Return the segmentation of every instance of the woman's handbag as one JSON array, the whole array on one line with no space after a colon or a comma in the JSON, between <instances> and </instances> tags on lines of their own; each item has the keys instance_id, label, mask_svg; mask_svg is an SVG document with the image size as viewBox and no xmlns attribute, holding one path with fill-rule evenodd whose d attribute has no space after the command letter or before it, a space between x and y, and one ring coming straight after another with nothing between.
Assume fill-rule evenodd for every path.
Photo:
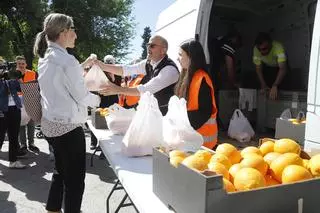
<instances>
[{"instance_id":1,"label":"woman's handbag","mask_svg":"<svg viewBox=\"0 0 320 213\"><path fill-rule=\"evenodd\" d=\"M34 121L36 125L41 123L42 112L41 99L39 83L36 81L31 81L33 82L21 83L21 91L22 89L24 103L25 109L29 117Z\"/></svg>"}]
</instances>

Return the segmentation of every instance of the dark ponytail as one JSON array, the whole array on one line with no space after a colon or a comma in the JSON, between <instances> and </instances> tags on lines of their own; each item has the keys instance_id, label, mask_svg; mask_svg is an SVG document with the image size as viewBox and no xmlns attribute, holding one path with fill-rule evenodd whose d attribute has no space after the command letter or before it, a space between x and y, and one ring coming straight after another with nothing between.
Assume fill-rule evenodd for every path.
<instances>
[{"instance_id":1,"label":"dark ponytail","mask_svg":"<svg viewBox=\"0 0 320 213\"><path fill-rule=\"evenodd\" d=\"M46 39L46 35L44 31L42 31L37 34L35 42L33 51L34 53L34 55L39 56L41 58L43 58L46 51L48 47L47 41Z\"/></svg>"}]
</instances>

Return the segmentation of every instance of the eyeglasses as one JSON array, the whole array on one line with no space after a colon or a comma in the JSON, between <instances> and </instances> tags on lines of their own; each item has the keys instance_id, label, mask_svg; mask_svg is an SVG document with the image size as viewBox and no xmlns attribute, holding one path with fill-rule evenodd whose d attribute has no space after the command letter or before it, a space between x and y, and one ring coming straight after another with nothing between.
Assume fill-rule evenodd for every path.
<instances>
[{"instance_id":1,"label":"eyeglasses","mask_svg":"<svg viewBox=\"0 0 320 213\"><path fill-rule=\"evenodd\" d=\"M72 27L68 28L74 31L76 31L76 30L75 26L70 26Z\"/></svg>"},{"instance_id":2,"label":"eyeglasses","mask_svg":"<svg viewBox=\"0 0 320 213\"><path fill-rule=\"evenodd\" d=\"M151 48L151 49L157 46L163 47L161 46L163 45L159 45L154 43L147 43L146 47L147 45L147 48Z\"/></svg>"}]
</instances>

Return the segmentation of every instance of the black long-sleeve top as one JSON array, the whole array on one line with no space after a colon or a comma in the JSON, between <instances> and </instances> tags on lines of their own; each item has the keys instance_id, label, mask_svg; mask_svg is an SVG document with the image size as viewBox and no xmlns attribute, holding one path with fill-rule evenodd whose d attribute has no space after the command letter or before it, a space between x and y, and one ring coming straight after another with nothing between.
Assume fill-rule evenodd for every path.
<instances>
[{"instance_id":1,"label":"black long-sleeve top","mask_svg":"<svg viewBox=\"0 0 320 213\"><path fill-rule=\"evenodd\" d=\"M188 115L191 126L196 130L200 128L203 124L207 122L211 116L213 108L212 103L212 99L211 90L209 86L206 82L205 79L203 79L200 86L198 98L199 105L199 109L198 110L188 111Z\"/></svg>"}]
</instances>

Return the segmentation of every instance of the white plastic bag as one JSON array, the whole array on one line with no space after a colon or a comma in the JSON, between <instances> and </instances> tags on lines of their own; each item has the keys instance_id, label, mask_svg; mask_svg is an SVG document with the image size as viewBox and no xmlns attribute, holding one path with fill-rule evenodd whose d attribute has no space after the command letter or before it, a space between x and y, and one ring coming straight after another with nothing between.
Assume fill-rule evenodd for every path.
<instances>
[{"instance_id":1,"label":"white plastic bag","mask_svg":"<svg viewBox=\"0 0 320 213\"><path fill-rule=\"evenodd\" d=\"M122 147L122 151L125 155L130 156L143 156L152 154L152 148L159 146L163 144L163 138L162 123L163 117L159 109L158 102L154 96L148 92L145 92L141 97L138 104L137 111L123 139Z\"/></svg>"},{"instance_id":2,"label":"white plastic bag","mask_svg":"<svg viewBox=\"0 0 320 213\"><path fill-rule=\"evenodd\" d=\"M292 114L290 108L289 108L285 110L281 113L280 118L283 119L288 119L292 118Z\"/></svg>"},{"instance_id":3,"label":"white plastic bag","mask_svg":"<svg viewBox=\"0 0 320 213\"><path fill-rule=\"evenodd\" d=\"M163 121L163 133L164 141L169 149L178 149L186 151L197 151L201 147L203 143L203 139L201 135L195 130L193 128L190 123L187 112L186 101L184 98L180 99L176 96L172 96L169 101L168 108L168 113L164 116Z\"/></svg>"},{"instance_id":4,"label":"white plastic bag","mask_svg":"<svg viewBox=\"0 0 320 213\"><path fill-rule=\"evenodd\" d=\"M103 87L103 86L107 85L109 81L107 77L102 70L98 65L93 65L86 75L85 76L84 80L87 87L89 91L98 91L102 89Z\"/></svg>"},{"instance_id":5,"label":"white plastic bag","mask_svg":"<svg viewBox=\"0 0 320 213\"><path fill-rule=\"evenodd\" d=\"M108 116L105 117L107 124L108 128L113 134L117 134L124 135L128 129L131 122L136 112L134 109L126 109L117 104L114 104L107 109L109 109L109 113Z\"/></svg>"},{"instance_id":6,"label":"white plastic bag","mask_svg":"<svg viewBox=\"0 0 320 213\"><path fill-rule=\"evenodd\" d=\"M25 126L29 123L30 119L30 118L27 113L25 109L24 104L21 109L21 119L20 126Z\"/></svg>"},{"instance_id":7,"label":"white plastic bag","mask_svg":"<svg viewBox=\"0 0 320 213\"><path fill-rule=\"evenodd\" d=\"M254 135L255 133L251 125L247 119L239 109L236 109L234 112L229 124L228 133L229 137L230 137L239 141L240 142L249 142Z\"/></svg>"}]
</instances>

